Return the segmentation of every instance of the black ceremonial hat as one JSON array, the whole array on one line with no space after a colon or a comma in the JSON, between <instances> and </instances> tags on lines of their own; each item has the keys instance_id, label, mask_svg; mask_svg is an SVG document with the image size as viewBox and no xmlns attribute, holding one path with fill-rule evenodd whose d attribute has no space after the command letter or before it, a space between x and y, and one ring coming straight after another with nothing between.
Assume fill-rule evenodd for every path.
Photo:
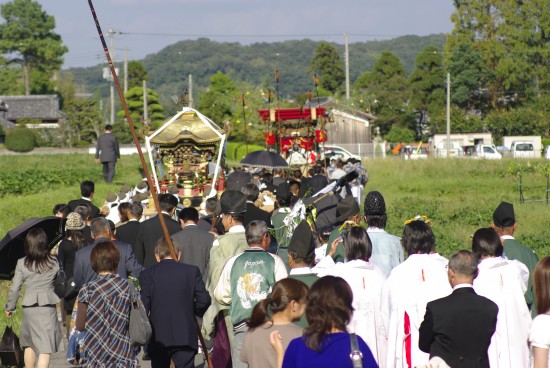
<instances>
[{"instance_id":1,"label":"black ceremonial hat","mask_svg":"<svg viewBox=\"0 0 550 368\"><path fill-rule=\"evenodd\" d=\"M246 212L247 205L246 202L246 198L244 194L239 191L233 190L226 190L221 196L220 201L221 213L242 213Z\"/></svg>"},{"instance_id":2,"label":"black ceremonial hat","mask_svg":"<svg viewBox=\"0 0 550 368\"><path fill-rule=\"evenodd\" d=\"M311 255L315 253L315 245L313 241L313 234L309 225L306 220L302 220L295 230L290 241L288 249L289 252L292 251L296 253L299 258L306 258Z\"/></svg>"},{"instance_id":3,"label":"black ceremonial hat","mask_svg":"<svg viewBox=\"0 0 550 368\"><path fill-rule=\"evenodd\" d=\"M348 218L360 213L360 209L358 204L353 196L349 195L337 204L337 217L336 222L347 220Z\"/></svg>"},{"instance_id":4,"label":"black ceremonial hat","mask_svg":"<svg viewBox=\"0 0 550 368\"><path fill-rule=\"evenodd\" d=\"M374 215L382 215L386 214L386 210L385 201L381 193L377 191L372 191L367 194L364 203L364 212L365 216Z\"/></svg>"},{"instance_id":5,"label":"black ceremonial hat","mask_svg":"<svg viewBox=\"0 0 550 368\"><path fill-rule=\"evenodd\" d=\"M496 226L501 227L508 227L512 226L516 223L515 218L514 209L512 204L507 202L501 202L495 210L493 214L493 221Z\"/></svg>"}]
</instances>

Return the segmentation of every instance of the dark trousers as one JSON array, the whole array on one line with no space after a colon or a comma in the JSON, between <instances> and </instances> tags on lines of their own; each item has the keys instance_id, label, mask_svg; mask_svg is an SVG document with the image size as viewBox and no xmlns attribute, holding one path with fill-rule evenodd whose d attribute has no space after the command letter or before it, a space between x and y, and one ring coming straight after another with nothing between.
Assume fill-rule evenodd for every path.
<instances>
[{"instance_id":1,"label":"dark trousers","mask_svg":"<svg viewBox=\"0 0 550 368\"><path fill-rule=\"evenodd\" d=\"M197 351L193 348L189 346L174 346L170 347L164 347L156 349L154 352L149 352L151 359L151 368L169 368L171 359L173 361L175 368L194 368L195 366L194 361Z\"/></svg>"},{"instance_id":2,"label":"dark trousers","mask_svg":"<svg viewBox=\"0 0 550 368\"><path fill-rule=\"evenodd\" d=\"M113 178L115 174L115 162L102 162L103 166L103 175L105 182L110 183L111 183Z\"/></svg>"}]
</instances>

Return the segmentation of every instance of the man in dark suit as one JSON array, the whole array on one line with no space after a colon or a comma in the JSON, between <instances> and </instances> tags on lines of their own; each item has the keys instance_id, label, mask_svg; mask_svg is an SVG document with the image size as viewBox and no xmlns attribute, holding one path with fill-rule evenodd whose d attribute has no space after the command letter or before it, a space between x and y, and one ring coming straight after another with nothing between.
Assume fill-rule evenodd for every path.
<instances>
[{"instance_id":1,"label":"man in dark suit","mask_svg":"<svg viewBox=\"0 0 550 368\"><path fill-rule=\"evenodd\" d=\"M105 127L105 133L98 137L97 142L95 158L97 163L101 162L103 166L103 175L106 182L111 183L115 173L115 167L117 159L120 159L120 152L117 138L112 133L112 126L108 123Z\"/></svg>"},{"instance_id":2,"label":"man in dark suit","mask_svg":"<svg viewBox=\"0 0 550 368\"><path fill-rule=\"evenodd\" d=\"M313 168L314 174L307 182L307 185L312 188L312 194L316 193L324 188L329 184L328 179L323 173L323 167L318 163L316 163Z\"/></svg>"},{"instance_id":3,"label":"man in dark suit","mask_svg":"<svg viewBox=\"0 0 550 368\"><path fill-rule=\"evenodd\" d=\"M210 295L206 290L199 269L195 266L177 262L181 255L177 243L174 243L177 259L171 259L169 247L165 239L161 238L156 244L154 252L158 263L143 271L139 278L141 288L141 297L151 322L153 333L147 351L151 358L151 368L164 368L169 366L172 360L176 368L189 368L194 367L194 359L198 349L198 337L195 316L202 317L211 303Z\"/></svg>"},{"instance_id":4,"label":"man in dark suit","mask_svg":"<svg viewBox=\"0 0 550 368\"><path fill-rule=\"evenodd\" d=\"M252 183L250 183L241 188L241 192L246 196L247 204L246 212L244 215L243 226L246 228L251 221L257 220L261 220L265 222L271 228L271 221L269 213L257 207L254 203L258 198L260 192L258 186Z\"/></svg>"},{"instance_id":5,"label":"man in dark suit","mask_svg":"<svg viewBox=\"0 0 550 368\"><path fill-rule=\"evenodd\" d=\"M89 206L91 210L91 217L95 218L99 217L99 208L92 204L92 200L94 195L95 187L95 183L92 181L86 180L81 182L80 186L81 198L79 199L69 201L68 205L71 209L71 213L75 211L76 207L81 206Z\"/></svg>"},{"instance_id":6,"label":"man in dark suit","mask_svg":"<svg viewBox=\"0 0 550 368\"><path fill-rule=\"evenodd\" d=\"M177 243L182 255L180 262L193 265L198 267L205 282L208 274L208 267L210 256L210 251L215 238L213 234L198 227L197 223L199 219L198 211L193 207L186 207L180 211L178 215L182 230L172 236L172 240Z\"/></svg>"},{"instance_id":7,"label":"man in dark suit","mask_svg":"<svg viewBox=\"0 0 550 368\"><path fill-rule=\"evenodd\" d=\"M80 289L83 285L93 280L97 277L97 273L92 269L91 262L91 253L95 245L104 242L111 242L116 246L120 253L120 259L117 272L121 277L126 278L130 274L135 277L138 277L143 268L137 261L133 251L130 245L116 240L111 240L111 235L109 222L104 218L97 218L91 221L91 232L94 239L93 243L77 251L75 256L74 277L75 286L76 290Z\"/></svg>"},{"instance_id":8,"label":"man in dark suit","mask_svg":"<svg viewBox=\"0 0 550 368\"><path fill-rule=\"evenodd\" d=\"M135 202L130 205L128 213L128 222L116 228L115 234L115 238L120 241L130 244L135 252L137 248L137 236L139 231L140 225L139 219L140 220L143 212L143 208L139 202Z\"/></svg>"},{"instance_id":9,"label":"man in dark suit","mask_svg":"<svg viewBox=\"0 0 550 368\"><path fill-rule=\"evenodd\" d=\"M423 351L430 354L430 358L439 357L452 367L484 368L490 366L487 351L496 327L498 308L496 304L487 298L477 295L472 286L474 278L478 275L477 258L471 251L461 250L449 259L448 274L449 281L454 290L451 295L428 303L425 316L419 330L419 348Z\"/></svg>"},{"instance_id":10,"label":"man in dark suit","mask_svg":"<svg viewBox=\"0 0 550 368\"><path fill-rule=\"evenodd\" d=\"M150 267L156 264L154 253L154 248L156 243L164 234L158 215L145 221L140 224L136 242L136 256L138 260L145 268ZM166 224L166 226L170 236L182 230L178 221L171 219L178 203L176 197L171 194L162 193L158 197L160 208Z\"/></svg>"}]
</instances>

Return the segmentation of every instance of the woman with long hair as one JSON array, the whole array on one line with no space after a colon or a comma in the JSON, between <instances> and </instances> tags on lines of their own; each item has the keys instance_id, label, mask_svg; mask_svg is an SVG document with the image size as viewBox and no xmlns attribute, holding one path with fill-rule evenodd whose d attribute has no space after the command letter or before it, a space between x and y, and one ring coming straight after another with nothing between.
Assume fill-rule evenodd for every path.
<instances>
[{"instance_id":1,"label":"woman with long hair","mask_svg":"<svg viewBox=\"0 0 550 368\"><path fill-rule=\"evenodd\" d=\"M533 368L546 368L550 367L550 356L549 352L550 344L550 257L546 256L537 263L534 271L533 280L536 307L539 314L534 319L532 323L529 339L533 355Z\"/></svg>"},{"instance_id":2,"label":"woman with long hair","mask_svg":"<svg viewBox=\"0 0 550 368\"><path fill-rule=\"evenodd\" d=\"M22 303L22 321L20 335L20 343L24 350L24 360L26 368L35 368L36 354L38 354L37 368L45 368L49 366L50 354L58 351L62 335L57 319L56 305L60 300L54 292L53 286L59 267L55 257L50 254L49 244L46 233L40 227L29 231L25 239L25 257L18 260L11 286L5 312L7 317L11 316L16 307L21 288L24 282L26 288Z\"/></svg>"},{"instance_id":3,"label":"woman with long hair","mask_svg":"<svg viewBox=\"0 0 550 368\"><path fill-rule=\"evenodd\" d=\"M77 296L78 303L76 321L76 330L81 331L86 331L83 346L86 367L140 367L136 356L139 350L131 346L129 335L129 320L131 301L129 281L122 278L117 272L118 265L120 258L120 253L116 246L108 240L95 245L90 255L92 268L98 275L96 279L84 285Z\"/></svg>"},{"instance_id":4,"label":"woman with long hair","mask_svg":"<svg viewBox=\"0 0 550 368\"><path fill-rule=\"evenodd\" d=\"M307 368L312 367L319 368L340 367L338 368L353 367L354 359L361 360L363 368L379 367L376 362L369 348L360 336L348 334L346 327L351 319L353 312L352 302L353 296L351 289L346 281L340 277L324 276L313 284L307 297L306 314L309 326L305 330L303 336L292 340L284 354L282 368ZM274 332L272 340L279 357L283 354L282 344L279 336ZM357 349L351 349L355 339L357 339Z\"/></svg>"},{"instance_id":5,"label":"woman with long hair","mask_svg":"<svg viewBox=\"0 0 550 368\"><path fill-rule=\"evenodd\" d=\"M332 262L332 255L339 243L343 242L346 263L333 263L332 267L319 269L318 276L331 275L343 278L349 285L353 294L353 304L354 311L347 327L349 331L357 334L367 343L379 365L385 368L385 363L387 348L387 337L381 313L381 294L386 277L380 269L370 261L372 250L372 244L368 235L362 227L350 223L341 230L342 237L334 241L329 252L330 257L326 257L327 263Z\"/></svg>"},{"instance_id":6,"label":"woman with long hair","mask_svg":"<svg viewBox=\"0 0 550 368\"><path fill-rule=\"evenodd\" d=\"M88 244L84 236L83 231L86 225L80 214L72 212L68 214L65 225L66 237L60 241L58 249L58 259L60 268L64 270L70 289L70 285L74 279L74 265L76 252ZM65 311L66 321L66 325L69 325L71 316L73 310L76 297L76 292L66 295L63 299L63 310Z\"/></svg>"},{"instance_id":7,"label":"woman with long hair","mask_svg":"<svg viewBox=\"0 0 550 368\"><path fill-rule=\"evenodd\" d=\"M302 335L303 329L292 322L299 320L304 312L308 289L307 285L298 280L287 278L274 283L270 294L256 305L247 324L249 329L245 336L240 357L241 361L247 363L250 368L276 368L276 355L270 344L270 333L276 330L280 332L283 347L285 350L291 340Z\"/></svg>"}]
</instances>

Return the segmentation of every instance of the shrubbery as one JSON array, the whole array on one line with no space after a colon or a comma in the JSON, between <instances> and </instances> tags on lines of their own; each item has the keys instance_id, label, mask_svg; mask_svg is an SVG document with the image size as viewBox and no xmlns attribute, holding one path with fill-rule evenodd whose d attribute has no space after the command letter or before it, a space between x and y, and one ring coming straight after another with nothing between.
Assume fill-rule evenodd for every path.
<instances>
[{"instance_id":1,"label":"shrubbery","mask_svg":"<svg viewBox=\"0 0 550 368\"><path fill-rule=\"evenodd\" d=\"M38 167L31 170L22 170L4 171L0 172L0 196L9 195L31 194L37 192L37 184L41 191L49 188L74 186L78 184L85 178L92 180L100 180L100 170L95 166L91 165L84 168L66 168L58 170L40 170Z\"/></svg>"},{"instance_id":2,"label":"shrubbery","mask_svg":"<svg viewBox=\"0 0 550 368\"><path fill-rule=\"evenodd\" d=\"M17 127L8 131L6 135L5 144L6 148L12 151L19 152L27 152L31 151L35 148L36 144L36 137L34 133L30 130L24 127Z\"/></svg>"}]
</instances>

